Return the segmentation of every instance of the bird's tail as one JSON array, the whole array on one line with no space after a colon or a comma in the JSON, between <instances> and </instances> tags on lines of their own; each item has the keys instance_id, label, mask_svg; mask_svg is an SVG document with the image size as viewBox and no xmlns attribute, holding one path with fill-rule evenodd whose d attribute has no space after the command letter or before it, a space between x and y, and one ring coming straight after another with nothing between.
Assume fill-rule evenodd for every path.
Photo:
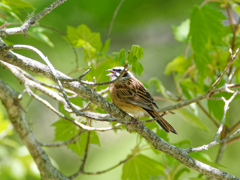
<instances>
[{"instance_id":1,"label":"bird's tail","mask_svg":"<svg viewBox=\"0 0 240 180\"><path fill-rule=\"evenodd\" d=\"M157 118L158 116L158 119L156 121L163 129L164 130L169 133L170 132L177 134L178 134L174 128L162 117L155 111L157 110L152 110L154 111L147 109L144 110L146 111L150 114L152 118Z\"/></svg>"}]
</instances>

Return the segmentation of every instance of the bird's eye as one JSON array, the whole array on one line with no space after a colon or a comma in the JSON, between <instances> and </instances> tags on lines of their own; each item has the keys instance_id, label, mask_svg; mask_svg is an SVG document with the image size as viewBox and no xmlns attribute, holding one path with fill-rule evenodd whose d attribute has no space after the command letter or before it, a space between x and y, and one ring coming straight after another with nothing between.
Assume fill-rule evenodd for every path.
<instances>
[{"instance_id":1,"label":"bird's eye","mask_svg":"<svg viewBox=\"0 0 240 180\"><path fill-rule=\"evenodd\" d=\"M123 73L125 74L121 77L127 77L128 75L127 71L126 73Z\"/></svg>"}]
</instances>

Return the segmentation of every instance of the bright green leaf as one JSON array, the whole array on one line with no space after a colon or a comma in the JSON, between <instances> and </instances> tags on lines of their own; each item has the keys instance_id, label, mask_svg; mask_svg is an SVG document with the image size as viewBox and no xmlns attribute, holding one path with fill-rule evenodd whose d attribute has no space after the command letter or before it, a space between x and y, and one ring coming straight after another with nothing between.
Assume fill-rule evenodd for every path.
<instances>
[{"instance_id":1,"label":"bright green leaf","mask_svg":"<svg viewBox=\"0 0 240 180\"><path fill-rule=\"evenodd\" d=\"M220 121L221 121L222 117L223 117L224 109L224 103L223 101L219 101L213 100L208 99L207 103L210 114L213 114L216 119Z\"/></svg>"},{"instance_id":2,"label":"bright green leaf","mask_svg":"<svg viewBox=\"0 0 240 180\"><path fill-rule=\"evenodd\" d=\"M123 61L126 57L126 54L125 49L121 49L121 50L118 55L117 60L117 61L122 62L122 59Z\"/></svg>"},{"instance_id":3,"label":"bright green leaf","mask_svg":"<svg viewBox=\"0 0 240 180\"><path fill-rule=\"evenodd\" d=\"M160 163L148 157L141 154L139 154L131 159L123 165L123 167L122 180L144 180L151 179L152 176L156 176L163 175L164 173L164 169L160 164Z\"/></svg>"},{"instance_id":4,"label":"bright green leaf","mask_svg":"<svg viewBox=\"0 0 240 180\"><path fill-rule=\"evenodd\" d=\"M196 96L196 91L199 94L203 94L205 89L203 88L205 87L197 82L193 82L191 78L185 78L182 82L181 84L182 90L184 94L187 98L188 99L190 99L194 96Z\"/></svg>"},{"instance_id":5,"label":"bright green leaf","mask_svg":"<svg viewBox=\"0 0 240 180\"><path fill-rule=\"evenodd\" d=\"M81 133L80 140L73 144L70 144L66 147L70 148L70 149L81 157L82 157L85 151L88 137L88 133L87 132L82 134ZM90 144L94 144L100 146L100 141L98 136L96 132L94 131L92 131L90 136Z\"/></svg>"},{"instance_id":6,"label":"bright green leaf","mask_svg":"<svg viewBox=\"0 0 240 180\"><path fill-rule=\"evenodd\" d=\"M169 142L168 133L166 133L163 129L157 128L157 130L156 134L160 137L167 142Z\"/></svg>"},{"instance_id":7,"label":"bright green leaf","mask_svg":"<svg viewBox=\"0 0 240 180\"><path fill-rule=\"evenodd\" d=\"M235 2L232 6L235 11L235 13L236 11L239 16L240 14L240 6L236 3Z\"/></svg>"},{"instance_id":8,"label":"bright green leaf","mask_svg":"<svg viewBox=\"0 0 240 180\"><path fill-rule=\"evenodd\" d=\"M8 11L9 14L13 17L19 22L22 22L22 19L26 18L26 16L30 14L34 9L34 7L29 3L25 1L21 0L2 0L0 6L0 8L2 8Z\"/></svg>"},{"instance_id":9,"label":"bright green leaf","mask_svg":"<svg viewBox=\"0 0 240 180\"><path fill-rule=\"evenodd\" d=\"M29 9L34 9L34 7L29 3L23 0L13 0L15 1L11 0L2 0L2 3L9 6L13 9L26 9L31 8Z\"/></svg>"},{"instance_id":10,"label":"bright green leaf","mask_svg":"<svg viewBox=\"0 0 240 180\"><path fill-rule=\"evenodd\" d=\"M31 27L28 32L27 34L32 37L50 46L50 47L54 47L54 45L50 40L47 35L44 34L45 31L46 33L46 29L41 27Z\"/></svg>"},{"instance_id":11,"label":"bright green leaf","mask_svg":"<svg viewBox=\"0 0 240 180\"><path fill-rule=\"evenodd\" d=\"M175 143L174 144L174 145L180 148L187 148L191 146L191 141L188 139L186 139L179 142Z\"/></svg>"},{"instance_id":12,"label":"bright green leaf","mask_svg":"<svg viewBox=\"0 0 240 180\"><path fill-rule=\"evenodd\" d=\"M100 33L91 32L91 31L85 24L81 24L76 28L69 26L67 26L67 36L70 40L73 46L80 47L82 47L88 51L90 48L90 50L95 52L100 50L102 46L101 40Z\"/></svg>"},{"instance_id":13,"label":"bright green leaf","mask_svg":"<svg viewBox=\"0 0 240 180\"><path fill-rule=\"evenodd\" d=\"M72 123L66 120L62 119L52 124L55 128L55 136L54 140L56 141L60 140L61 141L65 141L70 139L71 138L79 132L78 128Z\"/></svg>"},{"instance_id":14,"label":"bright green leaf","mask_svg":"<svg viewBox=\"0 0 240 180\"><path fill-rule=\"evenodd\" d=\"M90 143L92 144L99 145L97 146L101 147L99 136L96 131L92 131L91 134L90 138L91 136Z\"/></svg>"},{"instance_id":15,"label":"bright green leaf","mask_svg":"<svg viewBox=\"0 0 240 180\"><path fill-rule=\"evenodd\" d=\"M221 44L223 43L222 38L223 38L225 34L222 22L222 20L226 19L226 17L219 11L210 7L211 6L205 5L202 8L195 6L191 14L190 23L190 31L191 41L192 47L194 51L194 61L199 72L200 76L205 77L207 73L207 63L211 63L211 59L208 54L209 42L214 41L215 44ZM202 80L204 79L203 77Z\"/></svg>"},{"instance_id":16,"label":"bright green leaf","mask_svg":"<svg viewBox=\"0 0 240 180\"><path fill-rule=\"evenodd\" d=\"M86 147L87 140L88 136L88 133L86 132L82 134L81 134L80 138L79 136L80 140L73 144L71 144L67 145L67 147L77 154L81 157L82 157L85 151Z\"/></svg>"},{"instance_id":17,"label":"bright green leaf","mask_svg":"<svg viewBox=\"0 0 240 180\"><path fill-rule=\"evenodd\" d=\"M102 52L106 53L108 50L110 46L111 39L110 38L106 40L104 46L102 50Z\"/></svg>"},{"instance_id":18,"label":"bright green leaf","mask_svg":"<svg viewBox=\"0 0 240 180\"><path fill-rule=\"evenodd\" d=\"M140 64L136 58L134 58L136 59L132 61L132 71L137 74L140 75L141 75L144 70L144 69L141 63Z\"/></svg>"},{"instance_id":19,"label":"bright green leaf","mask_svg":"<svg viewBox=\"0 0 240 180\"><path fill-rule=\"evenodd\" d=\"M174 180L176 180L180 179L180 177L183 173L187 172L190 173L190 169L186 167L184 167L180 169L175 173L174 178Z\"/></svg>"},{"instance_id":20,"label":"bright green leaf","mask_svg":"<svg viewBox=\"0 0 240 180\"><path fill-rule=\"evenodd\" d=\"M178 109L180 110L176 110L176 114L179 116L189 124L199 129L203 130L207 132L209 132L207 126L196 116L192 113L191 114L188 110L184 109Z\"/></svg>"},{"instance_id":21,"label":"bright green leaf","mask_svg":"<svg viewBox=\"0 0 240 180\"><path fill-rule=\"evenodd\" d=\"M175 26L173 25L172 27L174 36L177 41L182 42L187 42L189 31L190 24L190 20L188 19L186 19L186 20L182 22L179 26Z\"/></svg>"},{"instance_id":22,"label":"bright green leaf","mask_svg":"<svg viewBox=\"0 0 240 180\"><path fill-rule=\"evenodd\" d=\"M132 52L134 57L135 55L137 59L140 60L143 56L143 48L141 46L137 45L133 45L130 52Z\"/></svg>"},{"instance_id":23,"label":"bright green leaf","mask_svg":"<svg viewBox=\"0 0 240 180\"><path fill-rule=\"evenodd\" d=\"M186 60L184 56L182 55L179 56L175 58L169 63L167 65L165 69L165 73L164 71L165 74L170 74L175 71L176 72L180 73L184 73L186 71L190 64L190 61Z\"/></svg>"}]
</instances>

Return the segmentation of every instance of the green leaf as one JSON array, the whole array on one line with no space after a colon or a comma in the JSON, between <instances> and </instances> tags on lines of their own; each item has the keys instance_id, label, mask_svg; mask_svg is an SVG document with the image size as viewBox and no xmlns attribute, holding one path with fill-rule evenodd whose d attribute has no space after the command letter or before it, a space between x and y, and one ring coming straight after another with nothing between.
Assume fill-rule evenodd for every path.
<instances>
[{"instance_id":1,"label":"green leaf","mask_svg":"<svg viewBox=\"0 0 240 180\"><path fill-rule=\"evenodd\" d=\"M133 45L130 52L132 52L134 57L135 55L137 59L140 60L143 56L143 48L141 46L137 45Z\"/></svg>"},{"instance_id":2,"label":"green leaf","mask_svg":"<svg viewBox=\"0 0 240 180\"><path fill-rule=\"evenodd\" d=\"M49 40L48 36L43 33L46 32L46 29L41 27L31 27L28 32L27 34L32 37L50 46L50 47L54 47L54 44Z\"/></svg>"},{"instance_id":3,"label":"green leaf","mask_svg":"<svg viewBox=\"0 0 240 180\"><path fill-rule=\"evenodd\" d=\"M77 141L77 142L73 144L70 144L66 147L70 148L70 149L81 157L82 157L85 151L88 137L88 133L87 132L82 134L81 133L80 140L81 141ZM100 143L99 138L96 132L95 131L91 131L90 136L90 144L94 144L100 146Z\"/></svg>"},{"instance_id":4,"label":"green leaf","mask_svg":"<svg viewBox=\"0 0 240 180\"><path fill-rule=\"evenodd\" d=\"M160 137L167 142L169 142L168 133L167 133L162 129L157 128L157 130L156 134Z\"/></svg>"},{"instance_id":5,"label":"green leaf","mask_svg":"<svg viewBox=\"0 0 240 180\"><path fill-rule=\"evenodd\" d=\"M153 77L149 79L148 83L150 84L154 84L155 88L156 86L156 91L162 94L165 98L169 98L169 97L166 92L166 88L165 87L160 80L156 77Z\"/></svg>"},{"instance_id":6,"label":"green leaf","mask_svg":"<svg viewBox=\"0 0 240 180\"><path fill-rule=\"evenodd\" d=\"M184 56L182 55L179 56L174 59L169 63L167 65L165 69L165 72L164 73L168 75L169 74L170 74L175 71L176 72L180 73L184 73L186 71L190 64L190 61L186 60Z\"/></svg>"},{"instance_id":7,"label":"green leaf","mask_svg":"<svg viewBox=\"0 0 240 180\"><path fill-rule=\"evenodd\" d=\"M235 2L232 6L235 11L239 16L240 14L240 6L236 3Z\"/></svg>"},{"instance_id":8,"label":"green leaf","mask_svg":"<svg viewBox=\"0 0 240 180\"><path fill-rule=\"evenodd\" d=\"M209 132L208 129L204 123L196 116L192 113L191 114L188 110L184 109L178 109L180 110L176 110L176 114L179 116L189 124L199 129L203 130L207 132Z\"/></svg>"},{"instance_id":9,"label":"green leaf","mask_svg":"<svg viewBox=\"0 0 240 180\"><path fill-rule=\"evenodd\" d=\"M190 23L190 19L186 19L186 20L182 22L179 26L175 26L173 25L172 27L174 36L177 41L182 42L187 42L189 31Z\"/></svg>"},{"instance_id":10,"label":"green leaf","mask_svg":"<svg viewBox=\"0 0 240 180\"><path fill-rule=\"evenodd\" d=\"M104 45L104 49L103 47L102 52L106 53L108 50L110 46L111 39L110 38L106 40Z\"/></svg>"},{"instance_id":11,"label":"green leaf","mask_svg":"<svg viewBox=\"0 0 240 180\"><path fill-rule=\"evenodd\" d=\"M204 86L200 84L198 83L200 82L193 82L191 78L185 78L182 82L181 84L182 90L184 94L187 98L187 99L191 99L192 97L196 96L196 93L201 94L203 94L205 89L204 90Z\"/></svg>"},{"instance_id":12,"label":"green leaf","mask_svg":"<svg viewBox=\"0 0 240 180\"><path fill-rule=\"evenodd\" d=\"M70 40L73 46L79 47L83 47L86 50L91 52L92 53L96 53L96 51L99 51L102 46L100 35L100 33L96 33L92 32L91 31L85 24L81 24L76 28L69 26L67 26L67 36Z\"/></svg>"},{"instance_id":13,"label":"green leaf","mask_svg":"<svg viewBox=\"0 0 240 180\"><path fill-rule=\"evenodd\" d=\"M144 70L144 69L141 63L139 63L139 61L143 56L143 48L141 46L137 45L133 45L131 49L131 51L129 51L127 59L129 64L133 65L132 66L132 71L137 74L140 75L141 75Z\"/></svg>"},{"instance_id":14,"label":"green leaf","mask_svg":"<svg viewBox=\"0 0 240 180\"><path fill-rule=\"evenodd\" d=\"M174 144L174 145L180 148L186 148L190 147L192 143L191 142L189 139L186 139L179 142L175 143Z\"/></svg>"},{"instance_id":15,"label":"green leaf","mask_svg":"<svg viewBox=\"0 0 240 180\"><path fill-rule=\"evenodd\" d=\"M222 21L226 19L226 17L219 11L210 7L211 6L204 5L202 8L195 6L191 14L190 23L190 31L191 41L192 47L194 51L194 61L199 72L200 76L205 77L207 73L207 63L211 63L211 59L208 54L209 44L212 40L216 44L221 44L223 43L222 38L224 37L225 33Z\"/></svg>"},{"instance_id":16,"label":"green leaf","mask_svg":"<svg viewBox=\"0 0 240 180\"><path fill-rule=\"evenodd\" d=\"M66 111L65 111L64 107L60 102L59 105L59 111L66 116L70 117L70 113ZM66 120L65 119L65 121L66 121Z\"/></svg>"},{"instance_id":17,"label":"green leaf","mask_svg":"<svg viewBox=\"0 0 240 180\"><path fill-rule=\"evenodd\" d=\"M13 9L26 9L31 8L29 9L34 9L34 7L29 3L25 1L21 0L13 0L15 1L9 0L2 0L2 3L9 6Z\"/></svg>"},{"instance_id":18,"label":"green leaf","mask_svg":"<svg viewBox=\"0 0 240 180\"><path fill-rule=\"evenodd\" d=\"M118 55L117 60L117 61L121 62L126 59L126 54L125 49L121 49L121 50Z\"/></svg>"},{"instance_id":19,"label":"green leaf","mask_svg":"<svg viewBox=\"0 0 240 180\"><path fill-rule=\"evenodd\" d=\"M59 141L64 141L68 140L78 133L79 131L77 127L77 126L70 122L66 120L62 119L52 124L55 128L55 136L54 140L56 141L61 140Z\"/></svg>"},{"instance_id":20,"label":"green leaf","mask_svg":"<svg viewBox=\"0 0 240 180\"><path fill-rule=\"evenodd\" d=\"M2 0L0 4L0 8L2 8L8 11L9 14L17 20L17 21L22 22L22 19L26 18L26 16L30 14L34 9L34 7L29 3L25 1L21 0Z\"/></svg>"},{"instance_id":21,"label":"green leaf","mask_svg":"<svg viewBox=\"0 0 240 180\"><path fill-rule=\"evenodd\" d=\"M141 154L139 154L131 159L123 165L123 169L122 180L144 180L151 179L151 176L156 176L163 175L164 173L164 169L160 164L160 163L148 157Z\"/></svg>"},{"instance_id":22,"label":"green leaf","mask_svg":"<svg viewBox=\"0 0 240 180\"><path fill-rule=\"evenodd\" d=\"M186 167L184 167L180 169L175 173L174 178L174 180L177 180L181 178L179 178L183 173L187 172L190 173L190 169Z\"/></svg>"},{"instance_id":23,"label":"green leaf","mask_svg":"<svg viewBox=\"0 0 240 180\"><path fill-rule=\"evenodd\" d=\"M222 101L212 100L208 99L207 103L210 114L213 114L215 118L219 120L220 122L223 116L224 110L224 102Z\"/></svg>"},{"instance_id":24,"label":"green leaf","mask_svg":"<svg viewBox=\"0 0 240 180\"><path fill-rule=\"evenodd\" d=\"M140 64L136 58L135 61L132 61L132 71L137 74L140 75L141 75L144 70L144 69L141 63Z\"/></svg>"}]
</instances>

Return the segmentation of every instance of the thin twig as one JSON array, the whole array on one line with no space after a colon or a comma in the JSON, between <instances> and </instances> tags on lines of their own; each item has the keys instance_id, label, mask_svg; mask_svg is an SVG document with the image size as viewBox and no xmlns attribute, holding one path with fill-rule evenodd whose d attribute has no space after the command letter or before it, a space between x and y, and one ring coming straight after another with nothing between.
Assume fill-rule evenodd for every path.
<instances>
[{"instance_id":1,"label":"thin twig","mask_svg":"<svg viewBox=\"0 0 240 180\"><path fill-rule=\"evenodd\" d=\"M134 157L133 153L132 155L131 155L124 160L119 162L119 163L112 167L102 171L92 172L84 172L86 171L81 172L82 174L93 175L103 174L104 173L114 169L121 165L125 163Z\"/></svg>"},{"instance_id":2,"label":"thin twig","mask_svg":"<svg viewBox=\"0 0 240 180\"><path fill-rule=\"evenodd\" d=\"M219 136L222 131L223 127L225 123L225 120L227 112L229 108L229 105L233 100L238 93L238 89L231 97L229 100L226 100L223 96L222 98L225 103L224 108L224 112L223 117L221 121L221 123L215 136L214 141L218 141L217 140Z\"/></svg>"},{"instance_id":3,"label":"thin twig","mask_svg":"<svg viewBox=\"0 0 240 180\"><path fill-rule=\"evenodd\" d=\"M125 0L121 0L121 1L117 7L114 13L111 21L109 26L108 31L105 42L106 42L107 39L109 39L113 24L119 10L121 6Z\"/></svg>"},{"instance_id":4,"label":"thin twig","mask_svg":"<svg viewBox=\"0 0 240 180\"><path fill-rule=\"evenodd\" d=\"M42 103L55 113L62 118L69 121L70 122L83 129L89 131L102 131L102 132L115 129L120 129L117 127L121 125L119 124L115 125L114 127L102 128L98 128L90 127L78 122L73 120L74 119L69 118L60 112L55 109L49 102L41 98L35 94L31 91L28 84L26 82L25 86L29 95L33 97L37 100Z\"/></svg>"},{"instance_id":5,"label":"thin twig","mask_svg":"<svg viewBox=\"0 0 240 180\"><path fill-rule=\"evenodd\" d=\"M226 142L232 138L234 136L239 133L240 133L240 129L239 129L231 135L221 140L219 140L215 141L215 140L210 143L206 145L204 145L199 147L186 149L188 153L197 152L204 151L202 150L207 150L212 147L218 144L220 144Z\"/></svg>"},{"instance_id":6,"label":"thin twig","mask_svg":"<svg viewBox=\"0 0 240 180\"><path fill-rule=\"evenodd\" d=\"M238 48L233 56L231 48L229 51L230 53L230 61L227 66L224 70L220 76L214 83L211 87L206 93L206 94L210 94L210 93L219 83L227 71L232 65L234 61L235 61L237 57L240 52L240 48Z\"/></svg>"},{"instance_id":7,"label":"thin twig","mask_svg":"<svg viewBox=\"0 0 240 180\"><path fill-rule=\"evenodd\" d=\"M114 83L115 83L121 79L124 74L127 70L126 67L127 69L128 64L125 64L124 69L116 79L112 81L104 82L100 82L98 83L94 82L90 82L81 80L81 78L79 79L80 78L74 79L67 79L59 78L59 80L68 82L77 81L78 81L82 84L93 86L97 86L108 85ZM91 70L89 68L85 73Z\"/></svg>"},{"instance_id":8,"label":"thin twig","mask_svg":"<svg viewBox=\"0 0 240 180\"><path fill-rule=\"evenodd\" d=\"M67 145L75 143L79 141L81 139L77 138L83 133L87 131L84 131L80 130L79 133L68 140L63 142L57 143L52 143L48 144L39 142L40 145L46 147L56 147L67 146Z\"/></svg>"},{"instance_id":9,"label":"thin twig","mask_svg":"<svg viewBox=\"0 0 240 180\"><path fill-rule=\"evenodd\" d=\"M70 176L69 179L73 179L83 172L84 172L84 169L86 161L88 155L89 149L90 140L91 132L88 132L88 135L86 145L84 156L82 162L82 164L81 164L79 169L78 172Z\"/></svg>"}]
</instances>

